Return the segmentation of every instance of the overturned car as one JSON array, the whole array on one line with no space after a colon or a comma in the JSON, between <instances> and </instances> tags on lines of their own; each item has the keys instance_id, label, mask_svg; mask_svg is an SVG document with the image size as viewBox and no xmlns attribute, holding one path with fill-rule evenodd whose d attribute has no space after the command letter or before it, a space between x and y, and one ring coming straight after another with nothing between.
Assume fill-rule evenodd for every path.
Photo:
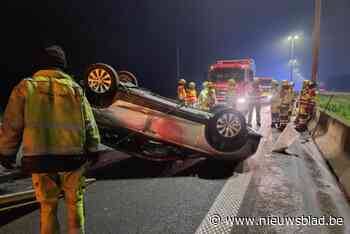
<instances>
[{"instance_id":1,"label":"overturned car","mask_svg":"<svg viewBox=\"0 0 350 234\"><path fill-rule=\"evenodd\" d=\"M244 116L235 110L227 108L219 108L213 112L208 112L185 106L175 100L163 97L145 89L139 87L136 77L128 71L117 72L109 65L98 63L88 67L84 80L86 96L93 107L95 118L99 127L103 144L135 156L157 161L182 159L193 157L207 157L228 160L242 160L255 153L259 144L261 136L252 129L247 127Z\"/></svg>"}]
</instances>

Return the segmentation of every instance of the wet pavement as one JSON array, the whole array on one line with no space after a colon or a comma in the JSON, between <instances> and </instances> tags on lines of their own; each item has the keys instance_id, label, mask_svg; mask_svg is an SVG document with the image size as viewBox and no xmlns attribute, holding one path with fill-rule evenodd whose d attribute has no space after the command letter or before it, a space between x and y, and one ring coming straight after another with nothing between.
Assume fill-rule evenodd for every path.
<instances>
[{"instance_id":1,"label":"wet pavement","mask_svg":"<svg viewBox=\"0 0 350 234\"><path fill-rule=\"evenodd\" d=\"M269 127L269 110L265 108L263 112L263 125L259 130L264 137L256 154L241 164L233 164L210 160L201 160L185 162L165 163L150 162L114 152L107 153L100 163L89 175L96 178L97 182L89 186L86 195L86 209L87 233L234 233L349 233L350 208L334 177L316 147L307 135L302 136L288 150L289 154L271 152L274 143L281 132ZM302 225L242 225L222 223L215 225L209 222L211 215L217 213L222 216L249 217L298 217L310 215L314 217L329 216L344 218L345 225L320 226ZM39 223L38 218L39 214L37 210L0 227L0 233L38 233ZM63 232L65 232L64 206L62 202L59 214L62 225ZM0 184L4 190L17 186Z\"/></svg>"}]
</instances>

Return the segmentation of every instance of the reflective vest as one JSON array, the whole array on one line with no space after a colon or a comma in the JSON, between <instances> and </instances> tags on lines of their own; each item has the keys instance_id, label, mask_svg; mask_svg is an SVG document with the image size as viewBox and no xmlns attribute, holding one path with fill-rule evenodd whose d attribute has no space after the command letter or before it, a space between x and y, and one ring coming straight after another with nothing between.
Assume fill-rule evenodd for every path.
<instances>
[{"instance_id":1,"label":"reflective vest","mask_svg":"<svg viewBox=\"0 0 350 234\"><path fill-rule=\"evenodd\" d=\"M197 101L197 93L195 89L188 89L187 92L186 96L187 100L187 103L190 104L195 104Z\"/></svg>"},{"instance_id":2,"label":"reflective vest","mask_svg":"<svg viewBox=\"0 0 350 234\"><path fill-rule=\"evenodd\" d=\"M87 100L83 94L82 88L74 82L72 78L63 72L56 70L40 70L30 78L22 80L15 88L12 93L5 111L4 120L0 132L0 153L7 155L15 154L21 141L23 146L23 156L29 156L62 155L80 155L87 151L96 151L100 140L98 129L90 106Z\"/></svg>"},{"instance_id":3,"label":"reflective vest","mask_svg":"<svg viewBox=\"0 0 350 234\"><path fill-rule=\"evenodd\" d=\"M208 88L206 88L202 90L201 91L198 97L198 104L197 104L199 108L205 110L209 110L209 109L207 105L207 101L206 101L208 97Z\"/></svg>"},{"instance_id":4,"label":"reflective vest","mask_svg":"<svg viewBox=\"0 0 350 234\"><path fill-rule=\"evenodd\" d=\"M186 95L187 97L185 86L183 85L179 85L177 91L178 99L181 101L186 101Z\"/></svg>"}]
</instances>

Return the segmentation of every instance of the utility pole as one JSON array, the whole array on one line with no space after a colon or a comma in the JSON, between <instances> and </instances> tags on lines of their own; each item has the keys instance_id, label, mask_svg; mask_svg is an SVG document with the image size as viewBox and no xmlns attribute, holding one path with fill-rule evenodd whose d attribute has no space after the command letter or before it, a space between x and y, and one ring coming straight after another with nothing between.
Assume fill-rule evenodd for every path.
<instances>
[{"instance_id":1,"label":"utility pole","mask_svg":"<svg viewBox=\"0 0 350 234\"><path fill-rule=\"evenodd\" d=\"M315 9L314 22L314 26L312 38L313 44L313 49L312 54L313 58L312 65L312 79L313 81L317 81L318 77L319 54L320 46L320 39L321 19L321 0L315 0Z\"/></svg>"}]
</instances>

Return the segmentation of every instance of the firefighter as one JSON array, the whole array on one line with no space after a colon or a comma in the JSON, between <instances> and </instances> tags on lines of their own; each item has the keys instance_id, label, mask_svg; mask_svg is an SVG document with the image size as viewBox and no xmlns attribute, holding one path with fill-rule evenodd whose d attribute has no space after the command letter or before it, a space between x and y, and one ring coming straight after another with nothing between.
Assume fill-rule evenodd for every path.
<instances>
[{"instance_id":1,"label":"firefighter","mask_svg":"<svg viewBox=\"0 0 350 234\"><path fill-rule=\"evenodd\" d=\"M213 82L208 82L208 93L206 103L206 108L210 110L211 109L217 104L217 100L216 95L215 86Z\"/></svg>"},{"instance_id":2,"label":"firefighter","mask_svg":"<svg viewBox=\"0 0 350 234\"><path fill-rule=\"evenodd\" d=\"M202 89L198 97L197 106L199 108L204 110L208 110L206 106L206 101L208 94L208 81L204 81L202 84Z\"/></svg>"},{"instance_id":3,"label":"firefighter","mask_svg":"<svg viewBox=\"0 0 350 234\"><path fill-rule=\"evenodd\" d=\"M317 91L317 85L315 81L310 81L308 87L309 98L308 107L308 120L312 119L314 115L316 103Z\"/></svg>"},{"instance_id":4,"label":"firefighter","mask_svg":"<svg viewBox=\"0 0 350 234\"><path fill-rule=\"evenodd\" d=\"M280 92L280 99L281 103L280 104L279 123L279 129L282 130L286 127L290 120L289 112L291 103L291 99L290 86L287 80L283 80L282 82L282 86Z\"/></svg>"},{"instance_id":5,"label":"firefighter","mask_svg":"<svg viewBox=\"0 0 350 234\"><path fill-rule=\"evenodd\" d=\"M13 90L4 114L3 123L0 129L0 150L2 165L10 169L15 161L15 155L22 143L22 169L32 174L33 186L36 198L40 205L40 233L59 233L59 224L57 218L57 208L59 196L63 191L68 213L68 233L84 233L84 211L83 196L85 181L83 174L86 166L86 159L89 154L96 154L100 138L91 108L80 86L67 74L63 71L66 67L66 59L64 51L58 46L51 46L41 51L37 64L38 70L32 77L22 80Z\"/></svg>"},{"instance_id":6,"label":"firefighter","mask_svg":"<svg viewBox=\"0 0 350 234\"><path fill-rule=\"evenodd\" d=\"M253 112L255 108L256 118L256 123L259 128L261 125L261 101L262 93L260 89L259 82L259 80L254 80L253 82L251 91L249 93L249 106L248 121L248 125L251 126Z\"/></svg>"},{"instance_id":7,"label":"firefighter","mask_svg":"<svg viewBox=\"0 0 350 234\"><path fill-rule=\"evenodd\" d=\"M186 80L184 79L180 79L178 82L178 86L177 91L178 99L181 103L186 105L187 104L186 102L187 96L186 89L185 84L186 86Z\"/></svg>"},{"instance_id":8,"label":"firefighter","mask_svg":"<svg viewBox=\"0 0 350 234\"><path fill-rule=\"evenodd\" d=\"M228 82L228 86L226 96L225 98L227 106L232 107L230 108L236 109L236 94L235 89L236 83L234 79L229 79Z\"/></svg>"},{"instance_id":9,"label":"firefighter","mask_svg":"<svg viewBox=\"0 0 350 234\"><path fill-rule=\"evenodd\" d=\"M197 105L197 95L196 86L195 82L190 82L187 91L186 95L187 101L186 101L189 106L194 107Z\"/></svg>"},{"instance_id":10,"label":"firefighter","mask_svg":"<svg viewBox=\"0 0 350 234\"><path fill-rule=\"evenodd\" d=\"M279 119L280 99L278 87L278 82L277 80L273 80L272 82L272 86L271 109L271 127L274 128L278 127Z\"/></svg>"},{"instance_id":11,"label":"firefighter","mask_svg":"<svg viewBox=\"0 0 350 234\"><path fill-rule=\"evenodd\" d=\"M298 111L297 116L295 122L297 132L298 131L302 132L306 130L307 128L308 112L310 95L309 90L309 80L304 80L303 83L298 102Z\"/></svg>"}]
</instances>

